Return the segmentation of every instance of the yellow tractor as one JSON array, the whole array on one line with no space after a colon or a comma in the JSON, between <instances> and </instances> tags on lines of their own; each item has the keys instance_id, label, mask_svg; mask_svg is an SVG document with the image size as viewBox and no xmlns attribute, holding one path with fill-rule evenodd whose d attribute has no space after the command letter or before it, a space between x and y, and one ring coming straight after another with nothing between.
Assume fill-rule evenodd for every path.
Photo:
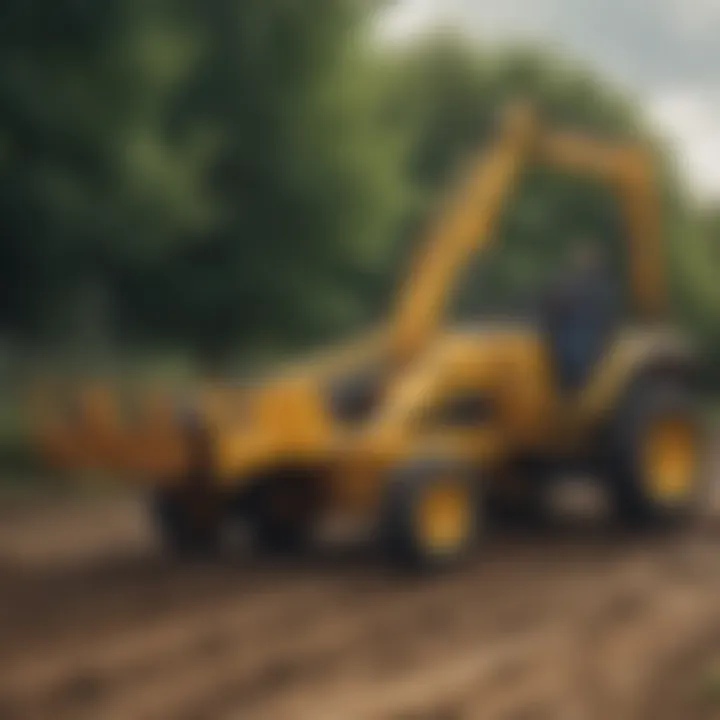
<instances>
[{"instance_id":1,"label":"yellow tractor","mask_svg":"<svg viewBox=\"0 0 720 720\"><path fill-rule=\"evenodd\" d=\"M431 569L452 565L476 548L491 507L530 508L538 501L542 473L517 474L518 468L571 465L590 469L602 478L618 517L634 522L663 522L687 517L697 504L703 436L693 402L696 359L693 350L664 317L664 288L655 179L649 155L639 146L607 143L573 132L547 131L528 108L515 108L504 120L497 139L480 157L444 210L400 290L397 306L383 327L356 344L254 381L200 388L181 397L169 392L142 393L135 402L109 384L80 390L67 401L39 395L37 441L56 467L104 467L139 478L153 490L153 518L168 548L188 554L217 549L227 519L245 519L259 548L288 551L301 547L321 519L340 513L375 522L389 558L409 566ZM601 179L615 189L629 228L628 258L637 325L619 331L579 392L561 393L545 334L532 324L504 322L457 329L444 326L445 307L459 269L493 236L493 227L512 186L527 163L539 163Z\"/></svg>"}]
</instances>

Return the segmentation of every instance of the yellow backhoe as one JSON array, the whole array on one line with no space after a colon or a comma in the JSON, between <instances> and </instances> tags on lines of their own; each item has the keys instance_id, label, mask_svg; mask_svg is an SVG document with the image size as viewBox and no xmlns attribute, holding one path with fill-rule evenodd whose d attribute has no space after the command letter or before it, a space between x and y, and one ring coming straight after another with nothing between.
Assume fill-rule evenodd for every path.
<instances>
[{"instance_id":1,"label":"yellow backhoe","mask_svg":"<svg viewBox=\"0 0 720 720\"><path fill-rule=\"evenodd\" d=\"M639 146L607 143L580 134L545 130L530 109L519 107L508 113L495 142L483 152L437 221L400 291L395 310L381 329L348 348L298 364L260 381L199 388L181 398L171 393L140 393L135 403L109 384L80 390L66 402L42 392L38 397L37 442L56 467L100 467L121 471L152 489L154 518L161 535L171 549L189 554L216 549L226 519L244 518L259 547L288 550L301 546L321 518L336 512L373 520L390 558L414 567L437 568L457 562L477 546L491 497L527 502L539 482L527 476L518 496L503 490L517 487L511 471L532 461L581 464L601 476L619 517L631 521L665 521L686 517L696 504L703 437L693 405L694 352L665 318L663 268L654 172L649 155ZM561 394L545 336L528 322L481 323L469 328L446 327L445 308L460 268L492 239L495 222L519 174L530 163L543 163L567 172L595 176L615 189L629 228L630 282L638 323L620 330L578 394Z\"/></svg>"}]
</instances>

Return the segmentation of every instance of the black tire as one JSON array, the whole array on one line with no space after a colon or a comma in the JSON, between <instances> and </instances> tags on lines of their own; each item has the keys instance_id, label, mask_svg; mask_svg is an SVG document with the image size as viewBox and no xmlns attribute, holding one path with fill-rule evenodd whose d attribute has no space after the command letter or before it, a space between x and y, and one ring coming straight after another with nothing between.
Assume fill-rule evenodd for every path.
<instances>
[{"instance_id":1,"label":"black tire","mask_svg":"<svg viewBox=\"0 0 720 720\"><path fill-rule=\"evenodd\" d=\"M485 504L488 523L499 528L526 529L537 529L545 527L550 522L549 502L549 481L552 476L548 467L543 463L527 461L518 463L500 473L487 493Z\"/></svg>"},{"instance_id":2,"label":"black tire","mask_svg":"<svg viewBox=\"0 0 720 720\"><path fill-rule=\"evenodd\" d=\"M291 523L279 523L263 515L256 519L254 534L255 547L261 554L287 556L303 554L308 548L311 533L305 524Z\"/></svg>"},{"instance_id":3,"label":"black tire","mask_svg":"<svg viewBox=\"0 0 720 720\"><path fill-rule=\"evenodd\" d=\"M202 509L197 506L201 499L186 491L164 489L156 491L151 500L151 515L153 524L165 550L175 557L183 559L210 557L218 553L220 546L220 525L217 515L217 508L214 500L208 497L203 498L201 502L206 503Z\"/></svg>"},{"instance_id":4,"label":"black tire","mask_svg":"<svg viewBox=\"0 0 720 720\"><path fill-rule=\"evenodd\" d=\"M703 440L702 432L691 392L682 383L666 378L648 378L631 389L619 409L611 433L609 480L613 503L619 520L628 527L677 527L692 519L697 511L700 494L701 461ZM652 490L653 482L642 456L643 445L653 424L664 418L677 419L692 430L696 453L694 470L689 476L684 490L671 497L662 497Z\"/></svg>"},{"instance_id":5,"label":"black tire","mask_svg":"<svg viewBox=\"0 0 720 720\"><path fill-rule=\"evenodd\" d=\"M483 524L483 509L479 500L478 486L472 473L465 468L443 461L417 461L395 471L388 480L381 516L381 537L384 551L392 564L400 569L416 572L435 572L455 567L470 557L476 547ZM446 489L465 497L465 510L462 532L458 539L445 547L434 546L427 536L423 536L418 519L421 503L431 488L435 491L440 488Z\"/></svg>"},{"instance_id":6,"label":"black tire","mask_svg":"<svg viewBox=\"0 0 720 720\"><path fill-rule=\"evenodd\" d=\"M309 547L313 532L319 504L315 483L303 475L292 473L284 473L275 477L266 479L254 489L250 503L251 510L249 518L256 550L262 553L274 555L295 555L304 553Z\"/></svg>"}]
</instances>

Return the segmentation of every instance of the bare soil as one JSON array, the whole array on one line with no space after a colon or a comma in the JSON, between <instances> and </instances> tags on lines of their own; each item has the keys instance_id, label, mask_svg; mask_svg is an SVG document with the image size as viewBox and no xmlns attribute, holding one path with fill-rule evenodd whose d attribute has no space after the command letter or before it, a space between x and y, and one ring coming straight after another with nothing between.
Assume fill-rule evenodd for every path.
<instances>
[{"instance_id":1,"label":"bare soil","mask_svg":"<svg viewBox=\"0 0 720 720\"><path fill-rule=\"evenodd\" d=\"M711 676L720 659L720 534L711 513L693 528L671 535L622 535L591 523L530 534L506 533L492 539L471 566L435 579L414 579L390 573L368 545L335 544L291 562L232 557L207 565L180 565L162 557L147 526L142 503L135 499L92 499L6 509L0 516L0 719L187 720L238 718L357 720L425 719L541 720L720 719L720 676Z\"/></svg>"}]
</instances>

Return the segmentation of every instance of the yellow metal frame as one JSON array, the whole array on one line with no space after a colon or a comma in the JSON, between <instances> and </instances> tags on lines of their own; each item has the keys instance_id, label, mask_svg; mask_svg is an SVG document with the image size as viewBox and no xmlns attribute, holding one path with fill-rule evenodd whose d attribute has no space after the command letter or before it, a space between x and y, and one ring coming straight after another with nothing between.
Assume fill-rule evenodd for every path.
<instances>
[{"instance_id":1,"label":"yellow metal frame","mask_svg":"<svg viewBox=\"0 0 720 720\"><path fill-rule=\"evenodd\" d=\"M573 173L598 177L616 189L624 208L629 229L631 284L638 310L646 316L656 316L664 308L665 292L662 260L659 238L659 210L651 158L647 150L638 146L603 142L576 133L543 131L529 106L518 105L509 112L499 139L488 153L481 153L475 165L431 231L426 243L401 291L392 324L392 334L397 355L403 359L418 352L432 336L438 325L456 273L470 255L484 248L492 239L493 228L511 188L521 169L534 160Z\"/></svg>"},{"instance_id":2,"label":"yellow metal frame","mask_svg":"<svg viewBox=\"0 0 720 720\"><path fill-rule=\"evenodd\" d=\"M333 470L343 496L372 503L376 485L368 479L376 470L422 448L443 454L497 462L520 445L547 448L558 427L547 419L565 418L570 429L581 427L604 410L628 369L652 348L632 340L607 360L570 414L556 395L541 340L525 328L466 335L441 332L444 306L456 274L470 254L485 248L493 236L494 224L522 168L533 161L600 178L616 188L627 215L632 288L638 309L648 318L660 315L665 293L659 238L659 212L650 154L635 145L606 143L574 133L545 131L529 108L519 105L509 112L497 141L479 158L438 219L400 291L388 323L366 339L330 356L298 364L261 383L236 389L220 386L196 388L191 403L204 428L207 447L206 469L218 486L235 487L251 474L273 465L304 464ZM37 443L54 464L70 467L99 465L158 480L182 477L196 459L197 441L179 419L172 392L141 395L138 417L130 423L120 415L119 391L103 387L82 392L80 417L68 422L47 393L40 401L35 431ZM359 428L346 426L332 417L327 404L325 384L329 375L374 362L383 363L382 401L374 414ZM496 417L481 429L438 429L419 431L414 421L424 406L464 387L487 389L496 402Z\"/></svg>"}]
</instances>

